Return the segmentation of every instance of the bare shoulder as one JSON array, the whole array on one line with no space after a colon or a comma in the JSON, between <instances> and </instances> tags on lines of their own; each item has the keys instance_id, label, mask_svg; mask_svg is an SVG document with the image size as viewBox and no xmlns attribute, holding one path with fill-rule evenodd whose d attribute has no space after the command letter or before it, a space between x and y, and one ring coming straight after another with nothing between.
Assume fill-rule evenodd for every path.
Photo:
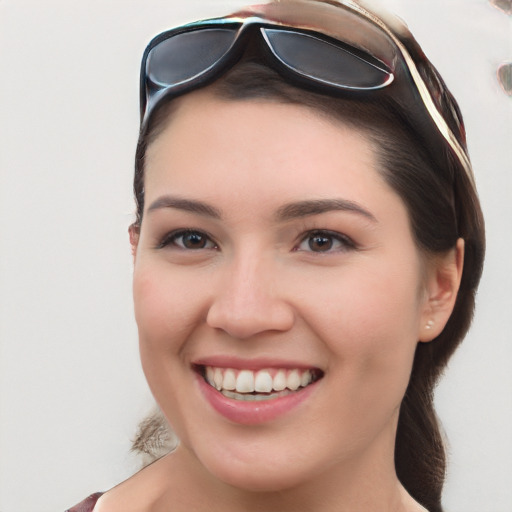
<instances>
[{"instance_id":1,"label":"bare shoulder","mask_svg":"<svg viewBox=\"0 0 512 512\"><path fill-rule=\"evenodd\" d=\"M165 472L165 457L142 469L142 470L102 495L97 502L93 512L151 512L154 508L154 504L158 502L163 494L167 492L166 479L161 477Z\"/></svg>"}]
</instances>

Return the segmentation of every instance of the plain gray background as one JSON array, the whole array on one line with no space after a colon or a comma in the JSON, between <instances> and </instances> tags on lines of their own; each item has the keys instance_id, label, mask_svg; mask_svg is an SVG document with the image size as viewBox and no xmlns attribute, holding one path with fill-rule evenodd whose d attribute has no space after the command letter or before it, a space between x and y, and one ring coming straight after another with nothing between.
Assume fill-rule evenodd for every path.
<instances>
[{"instance_id":1,"label":"plain gray background","mask_svg":"<svg viewBox=\"0 0 512 512\"><path fill-rule=\"evenodd\" d=\"M134 217L131 193L132 163L138 127L138 79L140 56L149 39L161 30L185 21L226 13L250 2L238 0L90 0L84 3L71 0L0 0L0 512L62 511L94 491L105 490L131 474L139 463L128 451L138 422L153 404L139 366L131 296L131 258L126 229ZM437 404L449 441L450 463L444 503L449 512L512 512L512 344L509 323L512 310L511 232L512 210L512 99L502 92L495 77L499 63L512 59L512 19L491 6L487 0L382 0L405 19L458 98L466 120L470 149L488 227L488 255L472 331L454 358L438 391Z\"/></svg>"}]
</instances>

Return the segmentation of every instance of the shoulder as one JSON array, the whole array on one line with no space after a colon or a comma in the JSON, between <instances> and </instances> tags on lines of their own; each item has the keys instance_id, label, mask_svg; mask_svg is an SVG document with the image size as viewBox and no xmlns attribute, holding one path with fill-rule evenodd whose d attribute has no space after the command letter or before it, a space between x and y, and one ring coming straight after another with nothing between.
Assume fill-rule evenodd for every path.
<instances>
[{"instance_id":1,"label":"shoulder","mask_svg":"<svg viewBox=\"0 0 512 512\"><path fill-rule=\"evenodd\" d=\"M166 456L144 468L134 475L110 490L99 496L93 511L84 510L83 512L149 512L153 510L155 505L168 490L169 480L166 474ZM75 512L82 512L80 509Z\"/></svg>"},{"instance_id":2,"label":"shoulder","mask_svg":"<svg viewBox=\"0 0 512 512\"><path fill-rule=\"evenodd\" d=\"M98 500L102 495L103 493L99 492L91 495L84 500L73 507L67 510L66 512L92 512Z\"/></svg>"}]
</instances>

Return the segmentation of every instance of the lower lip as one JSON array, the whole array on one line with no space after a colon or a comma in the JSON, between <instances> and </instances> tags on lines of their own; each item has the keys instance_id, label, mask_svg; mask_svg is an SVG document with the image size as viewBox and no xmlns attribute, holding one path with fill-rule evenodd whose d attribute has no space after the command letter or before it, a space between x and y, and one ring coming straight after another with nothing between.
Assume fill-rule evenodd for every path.
<instances>
[{"instance_id":1,"label":"lower lip","mask_svg":"<svg viewBox=\"0 0 512 512\"><path fill-rule=\"evenodd\" d=\"M306 387L282 397L261 401L245 401L232 399L227 397L211 386L199 375L197 375L198 383L202 393L213 409L229 420L235 423L247 425L254 425L269 422L293 410L308 398L316 387L316 383L311 384Z\"/></svg>"}]
</instances>

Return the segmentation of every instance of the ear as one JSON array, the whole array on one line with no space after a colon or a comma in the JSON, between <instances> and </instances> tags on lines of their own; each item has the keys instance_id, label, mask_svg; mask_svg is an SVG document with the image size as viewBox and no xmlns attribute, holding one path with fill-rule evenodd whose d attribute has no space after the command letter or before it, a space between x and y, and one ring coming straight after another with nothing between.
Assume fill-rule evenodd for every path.
<instances>
[{"instance_id":1,"label":"ear","mask_svg":"<svg viewBox=\"0 0 512 512\"><path fill-rule=\"evenodd\" d=\"M464 240L459 238L454 248L445 254L439 257L435 257L428 265L425 303L421 318L419 341L424 342L429 342L438 336L443 330L450 317L454 307L458 292L462 275L464 259Z\"/></svg>"},{"instance_id":2,"label":"ear","mask_svg":"<svg viewBox=\"0 0 512 512\"><path fill-rule=\"evenodd\" d=\"M132 255L134 263L135 263L136 254L140 235L140 225L134 223L129 226L128 230L129 234L129 238L131 247Z\"/></svg>"}]
</instances>

